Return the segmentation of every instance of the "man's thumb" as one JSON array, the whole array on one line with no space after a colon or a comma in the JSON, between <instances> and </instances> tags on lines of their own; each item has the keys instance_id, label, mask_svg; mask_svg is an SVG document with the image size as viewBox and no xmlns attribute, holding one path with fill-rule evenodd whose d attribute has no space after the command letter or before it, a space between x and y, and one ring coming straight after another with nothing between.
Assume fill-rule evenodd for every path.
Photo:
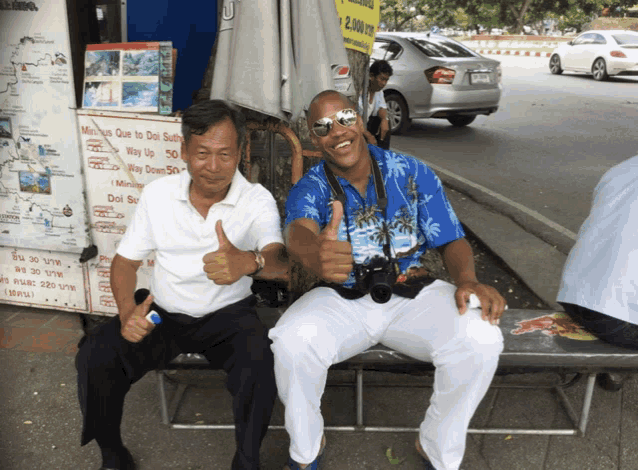
<instances>
[{"instance_id":1,"label":"man's thumb","mask_svg":"<svg viewBox=\"0 0 638 470\"><path fill-rule=\"evenodd\" d=\"M143 315L146 315L149 311L151 307L151 305L154 299L152 295L149 294L146 299L142 302Z\"/></svg>"},{"instance_id":2,"label":"man's thumb","mask_svg":"<svg viewBox=\"0 0 638 470\"><path fill-rule=\"evenodd\" d=\"M218 251L227 248L231 243L228 239L223 229L221 220L216 221L216 232L218 237L219 245Z\"/></svg>"},{"instance_id":3,"label":"man's thumb","mask_svg":"<svg viewBox=\"0 0 638 470\"><path fill-rule=\"evenodd\" d=\"M341 202L335 199L332 204L332 215L331 219L327 225L324 230L330 237L332 239L337 240L339 226L343 217L343 207Z\"/></svg>"}]
</instances>

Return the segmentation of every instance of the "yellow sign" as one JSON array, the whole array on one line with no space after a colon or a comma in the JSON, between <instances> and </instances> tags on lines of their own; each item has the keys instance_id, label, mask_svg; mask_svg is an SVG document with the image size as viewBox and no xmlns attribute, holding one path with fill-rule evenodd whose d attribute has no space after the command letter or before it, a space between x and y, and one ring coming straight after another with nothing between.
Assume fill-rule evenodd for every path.
<instances>
[{"instance_id":1,"label":"yellow sign","mask_svg":"<svg viewBox=\"0 0 638 470\"><path fill-rule=\"evenodd\" d=\"M359 51L369 55L371 54L380 14L380 0L335 0L338 13L345 46L347 48Z\"/></svg>"}]
</instances>

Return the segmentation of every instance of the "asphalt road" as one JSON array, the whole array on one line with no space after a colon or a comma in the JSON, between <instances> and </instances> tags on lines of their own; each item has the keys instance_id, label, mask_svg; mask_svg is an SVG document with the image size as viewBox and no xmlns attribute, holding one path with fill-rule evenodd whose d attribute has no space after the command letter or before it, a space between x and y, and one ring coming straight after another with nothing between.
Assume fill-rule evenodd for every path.
<instances>
[{"instance_id":1,"label":"asphalt road","mask_svg":"<svg viewBox=\"0 0 638 470\"><path fill-rule=\"evenodd\" d=\"M496 56L503 66L503 94L498 112L491 116L480 116L467 128L453 128L446 120L426 119L414 120L406 135L392 137L391 146L395 149L414 155L467 180L476 186L497 193L505 204L517 211L535 212L569 232L577 232L588 213L593 189L604 172L619 162L638 154L638 77L613 78L608 82L597 82L588 76L565 73L557 77L548 73L548 58L510 57Z\"/></svg>"}]
</instances>

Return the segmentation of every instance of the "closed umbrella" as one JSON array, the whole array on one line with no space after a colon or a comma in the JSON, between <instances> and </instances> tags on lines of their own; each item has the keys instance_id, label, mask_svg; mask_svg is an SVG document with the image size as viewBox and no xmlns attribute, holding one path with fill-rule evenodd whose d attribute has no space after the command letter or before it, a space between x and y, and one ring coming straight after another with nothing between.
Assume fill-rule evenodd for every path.
<instances>
[{"instance_id":1,"label":"closed umbrella","mask_svg":"<svg viewBox=\"0 0 638 470\"><path fill-rule=\"evenodd\" d=\"M211 91L211 99L223 99L251 110L287 121L296 120L315 94L326 89L337 89L354 98L354 91L335 4L329 0L224 0L220 27L218 33Z\"/></svg>"}]
</instances>

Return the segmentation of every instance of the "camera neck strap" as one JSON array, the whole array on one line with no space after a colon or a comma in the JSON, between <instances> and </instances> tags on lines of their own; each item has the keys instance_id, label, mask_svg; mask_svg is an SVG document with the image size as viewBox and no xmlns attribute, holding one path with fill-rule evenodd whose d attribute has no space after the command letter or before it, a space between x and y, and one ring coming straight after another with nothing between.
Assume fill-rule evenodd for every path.
<instances>
[{"instance_id":1,"label":"camera neck strap","mask_svg":"<svg viewBox=\"0 0 638 470\"><path fill-rule=\"evenodd\" d=\"M370 155L371 166L378 207L383 211L383 227L385 231L386 238L386 242L383 248L384 253L388 259L391 259L390 246L390 237L389 228L386 222L386 213L388 200L380 169L376 160ZM328 183L334 195L336 200L340 201L343 207L346 226L346 233L348 242L352 244L348 228L349 224L346 206L346 196L344 190L327 163L324 163L324 168Z\"/></svg>"}]
</instances>

